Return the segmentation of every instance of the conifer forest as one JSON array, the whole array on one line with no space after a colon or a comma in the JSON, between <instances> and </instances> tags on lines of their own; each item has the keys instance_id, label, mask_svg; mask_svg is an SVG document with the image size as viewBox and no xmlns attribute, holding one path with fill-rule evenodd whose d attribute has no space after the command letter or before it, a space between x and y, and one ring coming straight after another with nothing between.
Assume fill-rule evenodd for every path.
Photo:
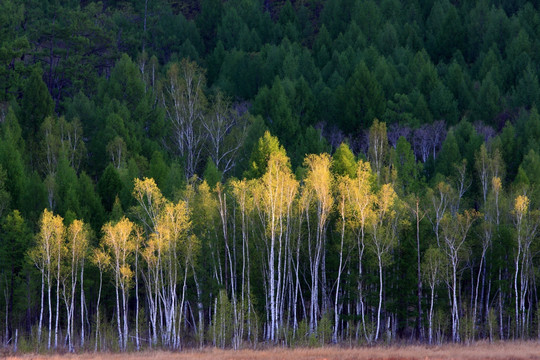
<instances>
[{"instance_id":1,"label":"conifer forest","mask_svg":"<svg viewBox=\"0 0 540 360\"><path fill-rule=\"evenodd\" d=\"M230 349L282 346L469 343L479 341L539 339L540 333L540 6L537 1L513 0L447 1L443 0L0 0L0 348L31 352L177 350L209 346Z\"/></svg>"}]
</instances>

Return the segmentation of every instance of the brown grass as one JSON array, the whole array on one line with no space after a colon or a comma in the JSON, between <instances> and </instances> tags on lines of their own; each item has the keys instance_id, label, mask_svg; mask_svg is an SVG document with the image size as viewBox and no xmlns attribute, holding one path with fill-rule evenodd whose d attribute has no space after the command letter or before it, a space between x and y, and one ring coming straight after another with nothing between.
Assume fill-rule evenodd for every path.
<instances>
[{"instance_id":1,"label":"brown grass","mask_svg":"<svg viewBox=\"0 0 540 360\"><path fill-rule=\"evenodd\" d=\"M496 344L480 343L468 346L460 345L429 346L375 347L349 348L331 347L308 349L290 349L276 348L264 350L245 350L235 351L229 350L207 349L199 351L191 350L180 352L150 351L124 354L100 353L92 353L57 355L42 355L28 354L6 357L10 360L20 359L25 360L99 360L103 359L120 360L182 360L186 359L207 360L226 360L230 359L251 360L269 359L286 360L320 360L325 359L354 360L409 360L462 359L466 360L495 359L540 359L540 342L501 342Z\"/></svg>"}]
</instances>

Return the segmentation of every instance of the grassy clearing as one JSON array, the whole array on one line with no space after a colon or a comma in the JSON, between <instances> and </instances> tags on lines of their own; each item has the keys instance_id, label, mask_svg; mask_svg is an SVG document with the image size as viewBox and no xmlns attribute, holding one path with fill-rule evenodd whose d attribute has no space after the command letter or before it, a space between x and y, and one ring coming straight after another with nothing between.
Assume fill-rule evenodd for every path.
<instances>
[{"instance_id":1,"label":"grassy clearing","mask_svg":"<svg viewBox=\"0 0 540 360\"><path fill-rule=\"evenodd\" d=\"M172 352L158 351L122 354L102 353L93 353L54 355L45 355L27 354L14 356L8 355L6 359L13 360L91 360L109 359L114 360L181 360L185 359L208 360L226 360L231 359L250 360L269 359L292 360L320 360L324 359L357 360L407 360L462 359L469 360L492 359L540 359L540 342L500 342L495 344L481 343L467 346L463 345L448 345L431 347L415 345L407 346L348 348L335 347L290 349L276 348L264 350L245 350L235 351L229 350L207 349L198 351L192 350L181 352Z\"/></svg>"}]
</instances>

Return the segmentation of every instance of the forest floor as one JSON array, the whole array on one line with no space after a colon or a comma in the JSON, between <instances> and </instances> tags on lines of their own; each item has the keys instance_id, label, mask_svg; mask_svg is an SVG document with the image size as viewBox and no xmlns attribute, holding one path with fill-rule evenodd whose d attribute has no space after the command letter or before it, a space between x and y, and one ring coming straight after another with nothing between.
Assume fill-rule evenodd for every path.
<instances>
[{"instance_id":1,"label":"forest floor","mask_svg":"<svg viewBox=\"0 0 540 360\"><path fill-rule=\"evenodd\" d=\"M189 350L181 352L147 351L136 353L119 354L115 353L91 353L55 355L39 355L33 354L7 355L6 359L13 360L88 360L92 359L131 360L185 360L189 359L200 360L227 360L231 359L250 360L275 359L284 360L309 360L336 359L351 360L355 359L364 360L432 360L439 359L443 360L456 359L472 360L489 359L505 360L510 359L540 359L540 342L498 342L493 344L485 343L478 343L469 345L419 346L421 345L364 347L352 348L335 347L313 348L300 348L292 349L276 348L261 350L241 350L237 351L212 349L196 350Z\"/></svg>"}]
</instances>

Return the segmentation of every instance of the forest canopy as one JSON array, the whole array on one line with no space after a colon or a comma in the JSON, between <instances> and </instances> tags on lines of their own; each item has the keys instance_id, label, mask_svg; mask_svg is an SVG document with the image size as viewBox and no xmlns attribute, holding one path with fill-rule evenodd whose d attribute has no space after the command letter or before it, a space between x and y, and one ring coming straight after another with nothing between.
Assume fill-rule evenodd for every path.
<instances>
[{"instance_id":1,"label":"forest canopy","mask_svg":"<svg viewBox=\"0 0 540 360\"><path fill-rule=\"evenodd\" d=\"M120 351L158 347L172 349L210 345L238 349L263 342L293 346L338 343L371 344L384 341L467 342L483 339L528 339L540 336L538 285L540 204L540 13L537 2L485 0L470 2L407 0L137 0L113 1L1 0L0 5L0 341L4 347L33 351L54 349Z\"/></svg>"}]
</instances>

